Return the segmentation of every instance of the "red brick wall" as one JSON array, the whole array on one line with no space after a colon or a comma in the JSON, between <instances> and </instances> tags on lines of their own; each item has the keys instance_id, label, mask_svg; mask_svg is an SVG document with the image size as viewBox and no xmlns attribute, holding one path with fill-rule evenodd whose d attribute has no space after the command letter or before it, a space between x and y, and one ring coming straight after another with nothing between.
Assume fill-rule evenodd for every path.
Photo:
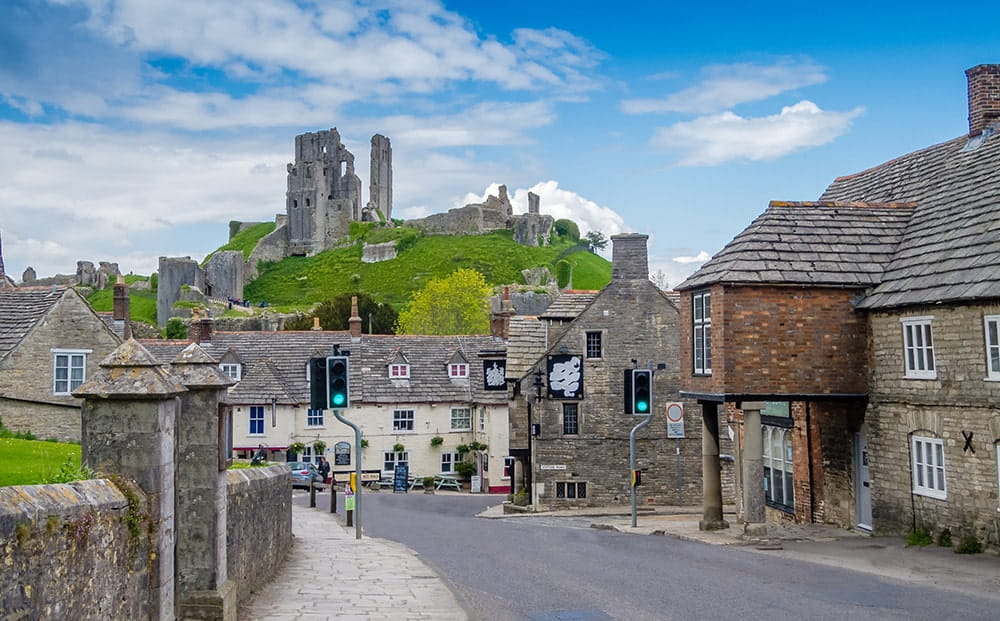
<instances>
[{"instance_id":1,"label":"red brick wall","mask_svg":"<svg viewBox=\"0 0 1000 621\"><path fill-rule=\"evenodd\" d=\"M979 134L990 125L1000 119L1000 65L979 65L966 71L968 82L968 96L970 136L974 136Z\"/></svg>"},{"instance_id":2,"label":"red brick wall","mask_svg":"<svg viewBox=\"0 0 1000 621\"><path fill-rule=\"evenodd\" d=\"M715 285L712 289L712 349L713 373L711 377L695 377L692 371L691 291L683 291L680 310L681 332L682 377L686 391L758 394L847 393L866 393L868 380L867 347L868 333L866 317L852 306L851 301L862 292L858 290L780 286L739 287Z\"/></svg>"}]
</instances>

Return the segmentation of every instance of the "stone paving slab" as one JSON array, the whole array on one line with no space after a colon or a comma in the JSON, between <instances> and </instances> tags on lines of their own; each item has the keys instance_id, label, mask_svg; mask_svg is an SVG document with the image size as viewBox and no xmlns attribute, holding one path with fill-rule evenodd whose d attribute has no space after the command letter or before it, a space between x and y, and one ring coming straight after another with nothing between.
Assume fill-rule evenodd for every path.
<instances>
[{"instance_id":1,"label":"stone paving slab","mask_svg":"<svg viewBox=\"0 0 1000 621\"><path fill-rule=\"evenodd\" d=\"M442 579L411 550L397 543L364 535L361 540L356 539L355 529L341 526L334 515L319 508L308 508L293 504L293 543L287 559L271 583L240 608L239 620L244 621L281 621L331 619L346 620L418 620L467 621L469 616Z\"/></svg>"}]
</instances>

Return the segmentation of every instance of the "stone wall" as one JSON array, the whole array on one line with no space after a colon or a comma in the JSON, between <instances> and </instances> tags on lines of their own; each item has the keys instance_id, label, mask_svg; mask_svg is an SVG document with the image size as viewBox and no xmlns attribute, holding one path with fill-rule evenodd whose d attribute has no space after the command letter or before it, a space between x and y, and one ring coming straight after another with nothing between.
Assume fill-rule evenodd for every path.
<instances>
[{"instance_id":1,"label":"stone wall","mask_svg":"<svg viewBox=\"0 0 1000 621\"><path fill-rule=\"evenodd\" d=\"M238 601L245 601L256 590L271 580L280 569L291 547L292 532L290 471L286 465L276 465L263 468L250 468L227 471L227 567L229 579L236 583Z\"/></svg>"},{"instance_id":2,"label":"stone wall","mask_svg":"<svg viewBox=\"0 0 1000 621\"><path fill-rule=\"evenodd\" d=\"M159 257L158 269L157 316L157 323L163 326L172 315L172 306L178 301L181 285L188 285L204 290L204 274L197 262L188 257Z\"/></svg>"},{"instance_id":3,"label":"stone wall","mask_svg":"<svg viewBox=\"0 0 1000 621\"><path fill-rule=\"evenodd\" d=\"M260 261L273 262L280 261L289 255L288 229L286 224L276 226L274 231L262 238L251 253L245 268L245 282L249 282L258 276L257 266Z\"/></svg>"},{"instance_id":4,"label":"stone wall","mask_svg":"<svg viewBox=\"0 0 1000 621\"><path fill-rule=\"evenodd\" d=\"M244 260L242 251L222 251L212 255L205 266L207 288L205 294L216 299L242 299L245 281L244 268Z\"/></svg>"},{"instance_id":5,"label":"stone wall","mask_svg":"<svg viewBox=\"0 0 1000 621\"><path fill-rule=\"evenodd\" d=\"M395 241L376 244L364 244L362 252L362 263L372 263L395 259L397 254Z\"/></svg>"},{"instance_id":6,"label":"stone wall","mask_svg":"<svg viewBox=\"0 0 1000 621\"><path fill-rule=\"evenodd\" d=\"M6 428L19 432L29 432L39 439L48 439L52 438L65 442L80 442L81 414L79 405L69 404L42 403L35 401L24 401L0 396L0 418Z\"/></svg>"},{"instance_id":7,"label":"stone wall","mask_svg":"<svg viewBox=\"0 0 1000 621\"><path fill-rule=\"evenodd\" d=\"M948 527L954 535L973 533L989 543L1000 544L1000 518L998 496L997 450L1000 439L1000 382L986 380L983 315L1000 314L1000 304L914 308L904 312L880 312L871 314L874 363L870 404L866 419L869 429L874 530L886 534L907 532L916 526L935 532ZM939 499L912 493L911 440L913 433L943 440L947 498ZM905 379L901 318L931 315L937 379ZM972 450L966 450L964 433L972 435Z\"/></svg>"},{"instance_id":8,"label":"stone wall","mask_svg":"<svg viewBox=\"0 0 1000 621\"><path fill-rule=\"evenodd\" d=\"M152 613L147 589L149 548L144 529L137 534L129 530L129 519L139 519L142 503L141 492L134 490L129 493L140 508L129 508L129 500L111 481L100 479L56 485L38 485L0 488L0 610L9 619L148 619Z\"/></svg>"}]
</instances>

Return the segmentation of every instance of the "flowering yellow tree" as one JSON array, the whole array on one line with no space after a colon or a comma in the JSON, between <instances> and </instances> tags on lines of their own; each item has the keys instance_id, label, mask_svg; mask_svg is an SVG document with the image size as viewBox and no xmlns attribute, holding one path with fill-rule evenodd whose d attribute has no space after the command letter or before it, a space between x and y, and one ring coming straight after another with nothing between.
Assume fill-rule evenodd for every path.
<instances>
[{"instance_id":1,"label":"flowering yellow tree","mask_svg":"<svg viewBox=\"0 0 1000 621\"><path fill-rule=\"evenodd\" d=\"M445 277L431 280L424 288L414 293L408 306L399 316L396 332L400 334L446 335L463 334L489 334L489 298L491 291L482 274L474 270L462 268Z\"/></svg>"}]
</instances>

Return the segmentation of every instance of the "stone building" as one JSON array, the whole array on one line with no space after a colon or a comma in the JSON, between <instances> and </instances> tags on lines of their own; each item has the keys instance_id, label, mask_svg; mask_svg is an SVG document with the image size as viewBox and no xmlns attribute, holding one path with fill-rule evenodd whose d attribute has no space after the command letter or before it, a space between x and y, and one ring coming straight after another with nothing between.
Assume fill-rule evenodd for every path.
<instances>
[{"instance_id":1,"label":"stone building","mask_svg":"<svg viewBox=\"0 0 1000 621\"><path fill-rule=\"evenodd\" d=\"M678 311L673 303L649 281L645 234L613 235L613 273L611 282L599 292L578 293L568 292L556 299L538 318L511 317L507 380L510 385L511 454L518 461L518 483L531 491L531 503L537 507L596 506L630 502L629 434L643 418L624 413L625 371L635 368L653 369L653 421L637 433L637 468L642 471L642 484L637 490L643 504L692 504L701 499L701 426L692 402L684 404L682 438L669 438L666 411L670 403L682 403L678 373L679 347Z\"/></svg>"},{"instance_id":2,"label":"stone building","mask_svg":"<svg viewBox=\"0 0 1000 621\"><path fill-rule=\"evenodd\" d=\"M29 431L41 439L51 437L64 441L80 442L81 401L70 394L97 370L99 362L121 343L121 338L99 317L76 291L70 288L53 287L23 287L0 291L0 416L5 426L16 431Z\"/></svg>"},{"instance_id":3,"label":"stone building","mask_svg":"<svg viewBox=\"0 0 1000 621\"><path fill-rule=\"evenodd\" d=\"M1000 65L981 65L969 70L969 134L895 159L866 171L836 179L816 203L775 203L680 287L684 394L697 399L707 414L724 407L731 423L739 427L737 456L741 463L741 518L753 530L767 519L827 522L887 534L922 528L974 535L991 543L1000 543L1000 413L1000 203L1000 142L995 134L1000 118ZM707 526L711 527L710 499L705 498Z\"/></svg>"}]
</instances>

